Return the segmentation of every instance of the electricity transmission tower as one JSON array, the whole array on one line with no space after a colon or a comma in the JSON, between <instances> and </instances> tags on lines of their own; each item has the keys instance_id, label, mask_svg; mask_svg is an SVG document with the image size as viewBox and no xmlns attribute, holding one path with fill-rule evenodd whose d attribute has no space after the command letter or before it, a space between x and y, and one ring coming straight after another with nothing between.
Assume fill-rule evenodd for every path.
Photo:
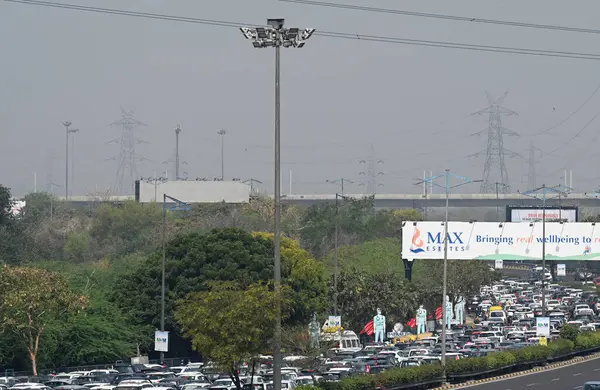
<instances>
[{"instance_id":1,"label":"electricity transmission tower","mask_svg":"<svg viewBox=\"0 0 600 390\"><path fill-rule=\"evenodd\" d=\"M496 182L504 184L502 188L502 193L509 193L509 181L505 161L505 157L515 157L520 155L511 151L504 147L504 136L518 136L518 133L503 127L502 122L502 117L505 116L517 115L517 113L511 110L501 106L507 94L507 92L498 99L494 99L486 92L489 106L470 115L488 115L489 121L488 128L482 130L473 135L487 134L487 145L484 151L473 154L469 157L478 157L485 154L485 158L483 174L483 180L480 190L483 193L494 193L496 188L495 184Z\"/></svg>"},{"instance_id":2,"label":"electricity transmission tower","mask_svg":"<svg viewBox=\"0 0 600 390\"><path fill-rule=\"evenodd\" d=\"M534 146L534 142L531 140L529 150L528 157L526 160L528 164L527 178L528 188L536 188L536 181L537 175L536 170L536 166L539 161L538 158L542 158L542 151ZM539 157L535 155L539 152Z\"/></svg>"},{"instance_id":3,"label":"electricity transmission tower","mask_svg":"<svg viewBox=\"0 0 600 390\"><path fill-rule=\"evenodd\" d=\"M382 187L385 185L382 183L378 183L378 177L384 175L384 173L378 170L377 165L385 163L381 160L376 160L374 149L373 145L371 143L370 148L370 152L368 160L360 160L358 164L363 164L367 165L366 171L362 171L358 174L366 177L367 181L366 185L367 189L367 193L373 195L376 193L378 187ZM360 183L361 187L365 185L364 181L363 183Z\"/></svg>"},{"instance_id":4,"label":"electricity transmission tower","mask_svg":"<svg viewBox=\"0 0 600 390\"><path fill-rule=\"evenodd\" d=\"M135 147L136 144L144 143L146 142L135 137L134 133L134 129L146 125L133 117L133 112L121 109L122 115L121 119L111 124L111 126L117 126L121 128L121 136L108 142L120 144L120 152L118 157L113 157L109 159L118 159L118 166L114 184L111 192L114 194L121 194L125 191L129 192L133 190L133 184L138 177L137 162L142 161L146 159L136 154ZM123 186L126 181L126 187Z\"/></svg>"}]
</instances>

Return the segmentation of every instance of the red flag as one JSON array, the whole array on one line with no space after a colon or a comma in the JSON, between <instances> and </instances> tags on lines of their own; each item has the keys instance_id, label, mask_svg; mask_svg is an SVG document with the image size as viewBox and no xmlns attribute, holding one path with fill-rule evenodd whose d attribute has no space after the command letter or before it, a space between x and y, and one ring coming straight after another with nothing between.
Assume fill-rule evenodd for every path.
<instances>
[{"instance_id":1,"label":"red flag","mask_svg":"<svg viewBox=\"0 0 600 390\"><path fill-rule=\"evenodd\" d=\"M416 318L411 318L407 323L406 325L410 328L412 328L416 326Z\"/></svg>"},{"instance_id":2,"label":"red flag","mask_svg":"<svg viewBox=\"0 0 600 390\"><path fill-rule=\"evenodd\" d=\"M366 334L370 336L370 335L374 334L374 321L372 320L368 322L360 332L359 334Z\"/></svg>"},{"instance_id":3,"label":"red flag","mask_svg":"<svg viewBox=\"0 0 600 390\"><path fill-rule=\"evenodd\" d=\"M441 320L443 315L442 311L442 307L441 306L437 308L435 314L436 312L436 318L437 320Z\"/></svg>"}]
</instances>

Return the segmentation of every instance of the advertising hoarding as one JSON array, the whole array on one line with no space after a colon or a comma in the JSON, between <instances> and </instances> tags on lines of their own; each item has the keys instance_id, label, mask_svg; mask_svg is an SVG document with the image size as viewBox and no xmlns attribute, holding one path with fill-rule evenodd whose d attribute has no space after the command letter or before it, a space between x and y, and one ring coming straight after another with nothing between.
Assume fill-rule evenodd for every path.
<instances>
[{"instance_id":1,"label":"advertising hoarding","mask_svg":"<svg viewBox=\"0 0 600 390\"><path fill-rule=\"evenodd\" d=\"M511 206L507 206L507 221L512 222L524 222L541 221L543 217L543 209L541 208ZM575 206L566 206L568 207L552 208L545 207L547 221L558 221L577 222L578 216L578 208Z\"/></svg>"},{"instance_id":2,"label":"advertising hoarding","mask_svg":"<svg viewBox=\"0 0 600 390\"><path fill-rule=\"evenodd\" d=\"M155 345L154 349L155 351L164 352L168 352L168 348L169 332L167 331L157 331L159 330L155 331Z\"/></svg>"},{"instance_id":3,"label":"advertising hoarding","mask_svg":"<svg viewBox=\"0 0 600 390\"><path fill-rule=\"evenodd\" d=\"M473 259L484 260L541 260L543 223L539 222L526 223L522 222L448 222L448 259L461 260ZM545 251L547 260L600 260L600 224L590 223L572 223L546 222ZM404 222L402 229L402 259L443 259L444 249L444 222Z\"/></svg>"},{"instance_id":4,"label":"advertising hoarding","mask_svg":"<svg viewBox=\"0 0 600 390\"><path fill-rule=\"evenodd\" d=\"M539 337L546 337L546 338L550 337L550 318L548 317L536 317L536 336Z\"/></svg>"},{"instance_id":5,"label":"advertising hoarding","mask_svg":"<svg viewBox=\"0 0 600 390\"><path fill-rule=\"evenodd\" d=\"M557 264L557 276L566 276L566 265L564 264Z\"/></svg>"}]
</instances>

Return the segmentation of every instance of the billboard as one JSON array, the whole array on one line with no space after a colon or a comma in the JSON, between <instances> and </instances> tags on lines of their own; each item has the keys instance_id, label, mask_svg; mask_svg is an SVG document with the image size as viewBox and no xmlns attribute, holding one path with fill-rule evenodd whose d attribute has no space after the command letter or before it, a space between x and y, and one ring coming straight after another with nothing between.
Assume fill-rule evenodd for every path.
<instances>
[{"instance_id":1,"label":"billboard","mask_svg":"<svg viewBox=\"0 0 600 390\"><path fill-rule=\"evenodd\" d=\"M543 217L543 209L541 208L517 206L507 206L507 222L524 222L541 221ZM575 206L568 206L566 207L546 207L545 209L547 221L558 221L577 222L578 218L578 208Z\"/></svg>"},{"instance_id":2,"label":"billboard","mask_svg":"<svg viewBox=\"0 0 600 390\"><path fill-rule=\"evenodd\" d=\"M157 331L159 330L155 331L155 345L154 350L157 351L164 352L168 352L168 348L169 332L167 331Z\"/></svg>"},{"instance_id":3,"label":"billboard","mask_svg":"<svg viewBox=\"0 0 600 390\"><path fill-rule=\"evenodd\" d=\"M522 222L448 222L448 259L461 260L471 259L486 260L541 260L543 243L543 222L526 223ZM575 223L545 222L545 246L546 260L600 260L600 224L590 223ZM402 228L402 259L443 259L444 251L444 222L404 222Z\"/></svg>"},{"instance_id":4,"label":"billboard","mask_svg":"<svg viewBox=\"0 0 600 390\"><path fill-rule=\"evenodd\" d=\"M248 203L250 199L250 186L238 181L184 181L150 182L140 180L135 183L135 199L140 203L163 202L163 194L177 199L185 203Z\"/></svg>"}]
</instances>

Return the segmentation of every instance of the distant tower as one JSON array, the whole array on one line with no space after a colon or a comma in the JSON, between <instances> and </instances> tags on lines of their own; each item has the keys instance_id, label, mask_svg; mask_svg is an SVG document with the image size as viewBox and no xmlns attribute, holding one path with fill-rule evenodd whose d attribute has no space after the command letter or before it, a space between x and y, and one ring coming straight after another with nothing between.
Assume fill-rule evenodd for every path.
<instances>
[{"instance_id":1,"label":"distant tower","mask_svg":"<svg viewBox=\"0 0 600 390\"><path fill-rule=\"evenodd\" d=\"M133 112L121 109L122 115L121 119L111 124L111 126L119 126L122 132L120 137L109 142L120 144L120 153L118 157L118 166L114 184L111 190L112 194L118 195L131 192L133 191L133 183L138 179L137 162L144 160L144 158L136 154L135 147L136 144L144 143L144 141L135 137L134 130L138 127L147 125L133 118Z\"/></svg>"},{"instance_id":2,"label":"distant tower","mask_svg":"<svg viewBox=\"0 0 600 390\"><path fill-rule=\"evenodd\" d=\"M479 156L485 153L485 161L484 165L481 189L481 193L496 193L496 183L500 183L504 184L499 192L504 193L509 193L509 181L505 161L505 156L512 157L518 156L518 154L509 150L504 147L504 136L519 136L516 132L507 129L502 126L502 116L518 115L517 113L509 109L500 106L508 93L495 100L486 92L489 106L471 115L478 115L487 114L489 117L489 123L488 128L474 134L479 135L487 132L487 144L485 152L480 152L470 156Z\"/></svg>"},{"instance_id":3,"label":"distant tower","mask_svg":"<svg viewBox=\"0 0 600 390\"><path fill-rule=\"evenodd\" d=\"M175 179L178 180L180 179L180 165L179 144L179 136L182 130L181 129L180 125L177 125L175 129L176 140L175 157Z\"/></svg>"},{"instance_id":4,"label":"distant tower","mask_svg":"<svg viewBox=\"0 0 600 390\"><path fill-rule=\"evenodd\" d=\"M380 164L384 164L382 160L376 160L374 149L373 145L371 143L370 147L370 151L368 160L360 160L359 163L368 165L366 171L362 171L358 174L366 176L366 181L367 193L373 195L376 193L378 187L383 187L383 183L378 183L378 177L384 175L384 173L378 170L377 166ZM365 183L361 183L360 185L365 185Z\"/></svg>"},{"instance_id":5,"label":"distant tower","mask_svg":"<svg viewBox=\"0 0 600 390\"><path fill-rule=\"evenodd\" d=\"M527 159L528 164L527 181L528 188L537 188L536 181L537 174L536 171L536 166L539 158L535 155L539 152L541 158L542 151L534 146L534 142L532 141L530 142L529 155Z\"/></svg>"}]
</instances>

